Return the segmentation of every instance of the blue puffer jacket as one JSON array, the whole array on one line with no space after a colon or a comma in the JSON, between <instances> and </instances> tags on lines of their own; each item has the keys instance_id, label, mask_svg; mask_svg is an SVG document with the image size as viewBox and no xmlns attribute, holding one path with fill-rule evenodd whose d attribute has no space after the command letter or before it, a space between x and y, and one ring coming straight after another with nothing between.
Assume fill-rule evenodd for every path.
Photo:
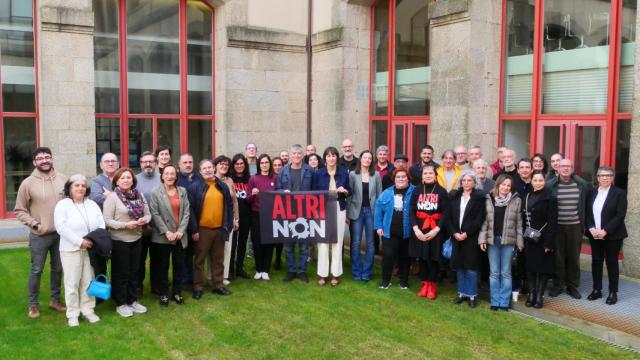
<instances>
[{"instance_id":1,"label":"blue puffer jacket","mask_svg":"<svg viewBox=\"0 0 640 360\"><path fill-rule=\"evenodd\" d=\"M383 237L390 238L390 230L394 209L394 194L395 186L392 186L383 191L379 198L377 199L375 207L374 224L374 229L383 229ZM410 184L404 198L403 213L403 238L409 238L411 233L411 229L409 217L410 207L410 202L415 186Z\"/></svg>"}]
</instances>

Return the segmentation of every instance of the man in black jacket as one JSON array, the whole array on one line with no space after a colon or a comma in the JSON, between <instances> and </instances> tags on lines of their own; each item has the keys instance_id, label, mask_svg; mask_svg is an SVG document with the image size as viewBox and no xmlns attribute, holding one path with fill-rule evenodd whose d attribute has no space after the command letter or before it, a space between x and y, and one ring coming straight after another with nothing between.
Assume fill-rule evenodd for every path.
<instances>
[{"instance_id":1,"label":"man in black jacket","mask_svg":"<svg viewBox=\"0 0 640 360\"><path fill-rule=\"evenodd\" d=\"M193 289L193 298L198 300L202 297L205 280L204 263L206 259L210 258L210 270L212 275L213 293L224 296L232 294L224 286L224 247L233 228L233 204L230 192L226 184L214 176L214 164L209 158L201 161L199 167L203 180L194 182L188 189L190 208L189 230L195 245L195 269Z\"/></svg>"},{"instance_id":2,"label":"man in black jacket","mask_svg":"<svg viewBox=\"0 0 640 360\"><path fill-rule=\"evenodd\" d=\"M440 165L433 160L434 149L431 145L427 144L422 147L420 154L420 161L411 166L409 170L412 180L412 185L419 185L422 181L422 168L427 165L431 165L434 166L434 169ZM384 187L384 181L383 184Z\"/></svg>"}]
</instances>

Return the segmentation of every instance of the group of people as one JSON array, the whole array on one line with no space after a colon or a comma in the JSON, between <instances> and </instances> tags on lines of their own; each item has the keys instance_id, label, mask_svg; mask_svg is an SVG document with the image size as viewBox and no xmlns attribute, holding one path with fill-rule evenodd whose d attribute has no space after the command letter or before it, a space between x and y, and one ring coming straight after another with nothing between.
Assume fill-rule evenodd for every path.
<instances>
[{"instance_id":1,"label":"group of people","mask_svg":"<svg viewBox=\"0 0 640 360\"><path fill-rule=\"evenodd\" d=\"M421 149L419 161L409 167L407 155L396 154L391 162L388 146L379 146L374 153L366 149L356 156L352 140L344 139L340 150L329 145L320 156L315 146L293 145L273 158L266 154L258 155L257 144L247 143L244 153L201 160L196 171L192 154L181 154L174 166L170 149L163 146L140 154L138 175L130 168L121 168L116 154L104 153L100 161L101 173L90 181L79 173L68 178L54 169L51 149L42 146L33 152L34 171L20 186L16 201L15 216L30 229L31 272L29 278L29 318L39 318L39 282L48 254L51 262L51 309L66 313L70 326L78 326L80 315L92 323L100 320L95 313L96 299L88 295L86 289L97 274L107 274L107 260L111 260L112 297L119 315L128 317L148 311L140 302L149 257L150 292L158 295L160 305L183 304L182 289L191 289L193 299L200 300L208 280L215 295L232 295L226 286L235 278L251 278L244 267L249 237L255 265L254 280L270 280L271 267L281 267L281 254L284 249L288 270L283 280L308 282L307 265L317 249L317 285L339 286L343 272L343 237L348 227L350 241L351 270L354 281L370 281L374 276L374 253L382 251L381 289L389 289L394 271L398 273L400 289L409 289L410 264L417 263L422 285L417 295L430 299L437 299L437 284L448 270L454 270L459 293L453 303L477 307L478 285L484 267L488 268L492 310L508 310L518 291L527 293L526 306L541 308L548 281L553 278L554 285L548 295L557 296L563 291L575 298L582 297L578 291L580 273L579 259L583 233L590 238L594 289L587 299L594 300L602 297L602 267L606 260L609 279L608 305L617 303L618 257L625 236L626 194L613 185L615 172L610 167L599 167L595 189L574 173L572 161L554 153L549 166L543 154L517 161L514 150L499 147L497 160L489 165L478 146L443 151L440 165L433 160L434 148L427 144ZM260 226L260 191L310 191L314 189L337 193L337 240L331 243L318 243L316 247L299 240L280 245L262 244ZM66 307L61 303L60 288L63 270Z\"/></svg>"}]
</instances>

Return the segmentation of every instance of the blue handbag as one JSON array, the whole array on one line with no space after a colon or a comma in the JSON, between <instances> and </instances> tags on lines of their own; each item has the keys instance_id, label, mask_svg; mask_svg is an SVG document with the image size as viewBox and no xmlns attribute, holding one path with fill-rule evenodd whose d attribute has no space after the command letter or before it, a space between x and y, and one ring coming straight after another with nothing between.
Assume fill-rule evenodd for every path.
<instances>
[{"instance_id":1,"label":"blue handbag","mask_svg":"<svg viewBox=\"0 0 640 360\"><path fill-rule=\"evenodd\" d=\"M452 245L451 238L448 238L444 243L443 245L442 252L443 257L447 259L450 259L452 255Z\"/></svg>"},{"instance_id":2,"label":"blue handbag","mask_svg":"<svg viewBox=\"0 0 640 360\"><path fill-rule=\"evenodd\" d=\"M109 300L111 293L111 285L109 284L109 280L105 274L99 274L96 278L91 281L89 286L87 290L87 295L92 296L105 300ZM106 282L100 282L96 280L102 277Z\"/></svg>"}]
</instances>

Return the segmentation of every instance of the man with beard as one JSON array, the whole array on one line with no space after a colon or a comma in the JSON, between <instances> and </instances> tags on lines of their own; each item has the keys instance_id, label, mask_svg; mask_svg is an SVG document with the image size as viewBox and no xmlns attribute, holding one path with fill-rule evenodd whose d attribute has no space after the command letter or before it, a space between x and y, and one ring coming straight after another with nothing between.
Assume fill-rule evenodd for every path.
<instances>
[{"instance_id":1,"label":"man with beard","mask_svg":"<svg viewBox=\"0 0 640 360\"><path fill-rule=\"evenodd\" d=\"M502 174L506 174L511 176L514 179L518 177L516 162L516 154L514 150L505 148L502 154L502 160L501 162L503 166L500 172L494 173L493 180L497 180L497 177Z\"/></svg>"},{"instance_id":2,"label":"man with beard","mask_svg":"<svg viewBox=\"0 0 640 360\"><path fill-rule=\"evenodd\" d=\"M358 159L355 155L353 141L350 139L345 139L342 143L342 147L343 155L339 159L338 165L346 168L349 172L354 171L358 166Z\"/></svg>"},{"instance_id":3,"label":"man with beard","mask_svg":"<svg viewBox=\"0 0 640 360\"><path fill-rule=\"evenodd\" d=\"M50 254L51 273L50 277L51 297L49 308L62 313L67 310L61 302L61 292L62 266L59 251L59 237L54 225L54 209L57 201L61 199L64 185L67 180L66 176L56 172L53 166L52 151L46 147L38 147L32 154L34 169L31 175L22 182L19 188L14 209L17 219L30 229L29 240L29 247L31 258L31 268L29 278L29 302L28 315L31 319L40 317L39 304L40 280L46 261L47 254Z\"/></svg>"},{"instance_id":4,"label":"man with beard","mask_svg":"<svg viewBox=\"0 0 640 360\"><path fill-rule=\"evenodd\" d=\"M161 175L157 168L156 157L152 151L146 151L141 154L140 160L141 172L136 175L137 183L136 187L143 195L148 204L151 202L151 194L154 189L161 185ZM143 228L143 232L141 240L142 245L140 263L138 275L138 285L139 297L142 297L144 280L145 276L147 254L150 253L150 273L151 293L159 295L156 266L156 262L157 256L154 256L154 248L151 242L151 222Z\"/></svg>"},{"instance_id":5,"label":"man with beard","mask_svg":"<svg viewBox=\"0 0 640 360\"><path fill-rule=\"evenodd\" d=\"M417 186L421 183L422 175L422 168L427 165L431 165L437 169L440 165L433 160L434 149L431 145L427 144L422 147L420 154L420 161L411 166L411 168L409 169L412 180L412 184ZM384 187L384 180L383 185Z\"/></svg>"}]
</instances>

